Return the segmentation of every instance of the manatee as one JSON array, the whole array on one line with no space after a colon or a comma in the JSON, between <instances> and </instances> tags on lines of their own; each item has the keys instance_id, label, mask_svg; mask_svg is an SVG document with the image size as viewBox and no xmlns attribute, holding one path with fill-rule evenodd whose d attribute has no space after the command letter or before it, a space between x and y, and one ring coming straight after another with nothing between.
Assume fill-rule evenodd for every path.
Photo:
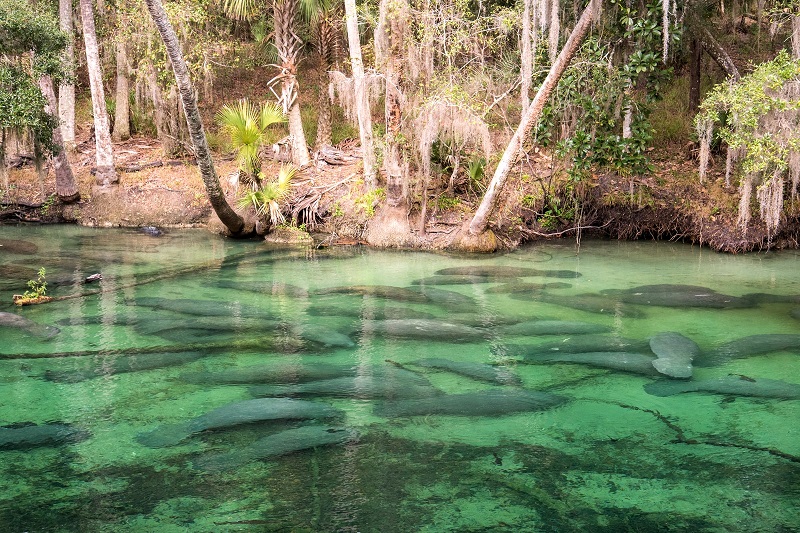
<instances>
[{"instance_id":1,"label":"manatee","mask_svg":"<svg viewBox=\"0 0 800 533\"><path fill-rule=\"evenodd\" d=\"M319 346L328 348L335 347L351 348L356 345L352 339L347 335L327 327L313 324L297 324L289 326L289 333L303 340Z\"/></svg>"},{"instance_id":2,"label":"manatee","mask_svg":"<svg viewBox=\"0 0 800 533\"><path fill-rule=\"evenodd\" d=\"M377 416L389 418L416 416L438 415L459 416L499 416L513 413L543 410L556 407L567 402L567 398L550 393L517 389L510 389L500 390L493 389L482 391L440 396L434 398L412 399L384 403L376 406L374 411Z\"/></svg>"},{"instance_id":3,"label":"manatee","mask_svg":"<svg viewBox=\"0 0 800 533\"><path fill-rule=\"evenodd\" d=\"M226 370L187 373L180 375L178 379L185 382L201 384L240 384L269 383L288 384L353 376L358 372L359 367L354 365L340 365L316 363L312 365L288 364L254 365Z\"/></svg>"},{"instance_id":4,"label":"manatee","mask_svg":"<svg viewBox=\"0 0 800 533\"><path fill-rule=\"evenodd\" d=\"M513 293L509 296L513 299L528 301L536 301L558 305L594 313L617 315L633 318L638 318L646 316L642 311L628 304L620 302L612 298L599 295L585 294L575 296L561 295L557 295L543 292L533 293Z\"/></svg>"},{"instance_id":5,"label":"manatee","mask_svg":"<svg viewBox=\"0 0 800 533\"><path fill-rule=\"evenodd\" d=\"M504 385L522 386L522 382L517 375L505 368L481 363L458 361L442 358L426 358L409 362L416 366L446 370L453 373L478 380Z\"/></svg>"},{"instance_id":6,"label":"manatee","mask_svg":"<svg viewBox=\"0 0 800 533\"><path fill-rule=\"evenodd\" d=\"M695 342L679 333L673 332L661 332L650 338L650 348L658 358L652 364L660 373L676 378L689 378L692 374L692 361L699 355L700 350Z\"/></svg>"},{"instance_id":7,"label":"manatee","mask_svg":"<svg viewBox=\"0 0 800 533\"><path fill-rule=\"evenodd\" d=\"M479 276L497 278L538 277L575 278L582 276L579 272L568 270L543 270L523 267L501 266L492 266L477 265L471 266L447 268L436 271L435 274L440 275Z\"/></svg>"},{"instance_id":8,"label":"manatee","mask_svg":"<svg viewBox=\"0 0 800 533\"><path fill-rule=\"evenodd\" d=\"M179 365L195 361L205 356L203 352L168 352L166 353L159 353L132 355L122 355L105 358L95 366L72 370L47 370L44 375L45 380L64 383L75 383L98 377L156 369Z\"/></svg>"},{"instance_id":9,"label":"manatee","mask_svg":"<svg viewBox=\"0 0 800 533\"><path fill-rule=\"evenodd\" d=\"M301 287L294 285L281 282L247 281L221 280L213 283L213 286L253 293L267 294L277 296L286 296L299 298L308 296L308 291Z\"/></svg>"},{"instance_id":10,"label":"manatee","mask_svg":"<svg viewBox=\"0 0 800 533\"><path fill-rule=\"evenodd\" d=\"M627 303L651 306L672 307L692 307L726 309L731 308L747 308L755 305L752 301L737 297L712 292L699 293L669 293L665 292L649 293L623 294L616 297L621 301Z\"/></svg>"},{"instance_id":11,"label":"manatee","mask_svg":"<svg viewBox=\"0 0 800 533\"><path fill-rule=\"evenodd\" d=\"M756 303L754 304L769 303L787 303L796 304L800 303L800 295L795 294L789 295L762 293L749 293L741 296L741 298Z\"/></svg>"},{"instance_id":12,"label":"manatee","mask_svg":"<svg viewBox=\"0 0 800 533\"><path fill-rule=\"evenodd\" d=\"M346 305L337 306L329 305L312 304L306 309L306 313L313 316L337 316L357 318L367 318L376 320L397 319L421 319L436 318L433 314L405 307L389 306L370 307L368 310L360 307L354 307Z\"/></svg>"},{"instance_id":13,"label":"manatee","mask_svg":"<svg viewBox=\"0 0 800 533\"><path fill-rule=\"evenodd\" d=\"M694 285L674 284L652 284L637 286L625 289L604 289L599 291L600 293L610 295L632 294L643 293L665 293L669 294L676 293L707 293L715 291L706 287Z\"/></svg>"},{"instance_id":14,"label":"manatee","mask_svg":"<svg viewBox=\"0 0 800 533\"><path fill-rule=\"evenodd\" d=\"M648 375L660 375L653 365L654 356L645 354L630 352L588 352L586 353L551 353L529 354L524 357L524 362L539 363L572 363Z\"/></svg>"},{"instance_id":15,"label":"manatee","mask_svg":"<svg viewBox=\"0 0 800 533\"><path fill-rule=\"evenodd\" d=\"M154 226L143 226L139 228L139 232L146 235L154 237L160 237L165 234L162 230Z\"/></svg>"},{"instance_id":16,"label":"manatee","mask_svg":"<svg viewBox=\"0 0 800 533\"><path fill-rule=\"evenodd\" d=\"M164 317L154 318L144 318L137 320L134 326L137 331L146 335L158 335L164 332L176 329L191 329L217 333L222 332L255 332L274 331L280 323L272 319L230 316L189 316L185 318Z\"/></svg>"},{"instance_id":17,"label":"manatee","mask_svg":"<svg viewBox=\"0 0 800 533\"><path fill-rule=\"evenodd\" d=\"M800 346L800 334L760 334L740 338L719 345L710 351L702 354L697 357L694 364L699 367L705 367L721 365L731 360L778 351L789 350L797 350Z\"/></svg>"},{"instance_id":18,"label":"manatee","mask_svg":"<svg viewBox=\"0 0 800 533\"><path fill-rule=\"evenodd\" d=\"M516 282L520 281L513 278L503 277L479 276L457 275L436 275L414 280L410 283L414 285L466 285L474 284L503 283Z\"/></svg>"},{"instance_id":19,"label":"manatee","mask_svg":"<svg viewBox=\"0 0 800 533\"><path fill-rule=\"evenodd\" d=\"M800 319L800 308L795 308L790 311L790 315L791 317L796 319Z\"/></svg>"},{"instance_id":20,"label":"manatee","mask_svg":"<svg viewBox=\"0 0 800 533\"><path fill-rule=\"evenodd\" d=\"M429 299L418 292L402 287L375 285L358 285L354 286L342 286L325 288L316 290L313 294L320 295L340 294L368 296L378 298L399 301L418 303L429 303Z\"/></svg>"},{"instance_id":21,"label":"manatee","mask_svg":"<svg viewBox=\"0 0 800 533\"><path fill-rule=\"evenodd\" d=\"M0 312L0 331L4 328L13 329L17 330L38 338L45 339L51 338L61 331L54 326L40 324L20 315L7 312Z\"/></svg>"},{"instance_id":22,"label":"manatee","mask_svg":"<svg viewBox=\"0 0 800 533\"><path fill-rule=\"evenodd\" d=\"M260 308L215 300L190 299L154 297L138 297L130 301L126 301L126 305L132 305L170 311L195 316L212 316L219 317L230 316L267 319L274 318L270 313Z\"/></svg>"},{"instance_id":23,"label":"manatee","mask_svg":"<svg viewBox=\"0 0 800 533\"><path fill-rule=\"evenodd\" d=\"M450 314L446 317L448 322L460 324L480 328L493 328L497 326L513 325L522 322L522 318L492 313L476 313L464 313Z\"/></svg>"},{"instance_id":24,"label":"manatee","mask_svg":"<svg viewBox=\"0 0 800 533\"><path fill-rule=\"evenodd\" d=\"M612 352L617 351L640 352L650 349L648 341L625 338L616 336L591 334L569 337L554 341L533 345L524 345L510 344L493 347L492 351L495 355L522 356L539 354L551 352L563 353Z\"/></svg>"},{"instance_id":25,"label":"manatee","mask_svg":"<svg viewBox=\"0 0 800 533\"><path fill-rule=\"evenodd\" d=\"M364 399L387 398L416 398L436 396L442 392L435 388L423 377L405 370L393 368L388 368L381 371L374 371L370 374L349 377L342 377L290 385L268 385L254 386L249 389L252 396L309 396L313 397L322 396L344 398L359 398Z\"/></svg>"},{"instance_id":26,"label":"manatee","mask_svg":"<svg viewBox=\"0 0 800 533\"><path fill-rule=\"evenodd\" d=\"M508 335L523 335L527 336L546 335L581 334L600 333L610 331L610 327L604 325L577 321L541 320L534 320L503 327L502 332Z\"/></svg>"},{"instance_id":27,"label":"manatee","mask_svg":"<svg viewBox=\"0 0 800 533\"><path fill-rule=\"evenodd\" d=\"M35 255L38 251L38 246L34 243L28 241L13 239L0 239L0 253L7 253L23 255Z\"/></svg>"},{"instance_id":28,"label":"manatee","mask_svg":"<svg viewBox=\"0 0 800 533\"><path fill-rule=\"evenodd\" d=\"M33 424L16 424L12 426L0 427L0 450L15 450L75 443L83 441L90 437L89 432L64 424L51 423L39 425Z\"/></svg>"},{"instance_id":29,"label":"manatee","mask_svg":"<svg viewBox=\"0 0 800 533\"><path fill-rule=\"evenodd\" d=\"M486 288L484 292L494 294L527 293L540 291L550 289L559 289L572 288L571 284L563 282L537 283L513 282L509 282L501 285Z\"/></svg>"},{"instance_id":30,"label":"manatee","mask_svg":"<svg viewBox=\"0 0 800 533\"><path fill-rule=\"evenodd\" d=\"M427 301L441 307L453 310L474 311L477 305L476 300L469 296L453 291L427 286L418 285L410 288L411 291L420 293L425 297Z\"/></svg>"},{"instance_id":31,"label":"manatee","mask_svg":"<svg viewBox=\"0 0 800 533\"><path fill-rule=\"evenodd\" d=\"M445 342L470 342L483 339L487 336L486 332L470 326L437 320L407 319L403 320L363 320L363 332L372 332L389 337L427 340Z\"/></svg>"},{"instance_id":32,"label":"manatee","mask_svg":"<svg viewBox=\"0 0 800 533\"><path fill-rule=\"evenodd\" d=\"M800 384L760 378L753 378L737 375L729 375L724 377L693 381L657 381L644 385L645 392L657 396L670 396L682 393L693 392L728 395L788 399L800 399Z\"/></svg>"},{"instance_id":33,"label":"manatee","mask_svg":"<svg viewBox=\"0 0 800 533\"><path fill-rule=\"evenodd\" d=\"M251 423L280 420L297 420L337 418L343 415L342 411L323 403L285 398L257 398L225 405L186 422L162 426L137 436L136 440L146 446L153 448L176 445L194 435L203 431L223 429Z\"/></svg>"},{"instance_id":34,"label":"manatee","mask_svg":"<svg viewBox=\"0 0 800 533\"><path fill-rule=\"evenodd\" d=\"M211 472L215 472L233 469L256 460L261 460L284 455L299 451L328 445L341 444L354 440L358 437L358 433L351 429L322 426L305 426L276 433L258 440L248 447L230 452L201 457L193 462L194 468Z\"/></svg>"}]
</instances>

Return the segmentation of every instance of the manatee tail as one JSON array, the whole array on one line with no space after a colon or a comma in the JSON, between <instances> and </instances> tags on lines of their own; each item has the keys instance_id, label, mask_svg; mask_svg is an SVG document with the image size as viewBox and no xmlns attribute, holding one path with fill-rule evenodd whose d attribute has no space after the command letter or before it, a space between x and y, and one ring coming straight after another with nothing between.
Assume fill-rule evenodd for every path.
<instances>
[{"instance_id":1,"label":"manatee tail","mask_svg":"<svg viewBox=\"0 0 800 533\"><path fill-rule=\"evenodd\" d=\"M678 381L670 381L665 380L661 381L656 381L644 385L644 390L651 395L663 397L675 395L693 390L692 386L690 383Z\"/></svg>"},{"instance_id":2,"label":"manatee tail","mask_svg":"<svg viewBox=\"0 0 800 533\"><path fill-rule=\"evenodd\" d=\"M192 433L189 427L188 423L183 423L171 425L161 426L149 432L137 435L136 439L139 443L151 448L157 448L177 445L184 440L189 437Z\"/></svg>"}]
</instances>

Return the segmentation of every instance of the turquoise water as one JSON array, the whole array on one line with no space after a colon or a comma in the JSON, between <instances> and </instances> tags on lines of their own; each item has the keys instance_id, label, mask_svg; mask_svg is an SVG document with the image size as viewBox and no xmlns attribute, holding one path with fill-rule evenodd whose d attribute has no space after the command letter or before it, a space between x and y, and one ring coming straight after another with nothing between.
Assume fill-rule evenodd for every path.
<instances>
[{"instance_id":1,"label":"turquoise water","mask_svg":"<svg viewBox=\"0 0 800 533\"><path fill-rule=\"evenodd\" d=\"M173 231L156 238L131 230L92 230L75 227L3 227L0 231L0 311L30 319L19 327L0 326L0 495L0 531L454 531L793 531L800 523L800 349L799 332L800 254L788 252L728 256L676 243L583 241L579 255L571 242L530 246L509 254L485 257L345 248L313 250L225 240L200 231ZM10 303L42 266L47 268L49 304L17 308ZM677 393L676 388L717 383L718 377L744 389ZM655 370L658 359L671 371L688 368L692 379L676 379ZM580 342L579 353L598 352L578 362L561 360ZM620 362L609 341L643 364ZM289 416L260 414L279 405L298 410ZM778 381L778 393L767 394L764 380ZM83 284L87 275L102 273L100 283ZM571 333L578 324L597 333ZM617 368L596 365L605 357Z\"/></svg>"}]
</instances>

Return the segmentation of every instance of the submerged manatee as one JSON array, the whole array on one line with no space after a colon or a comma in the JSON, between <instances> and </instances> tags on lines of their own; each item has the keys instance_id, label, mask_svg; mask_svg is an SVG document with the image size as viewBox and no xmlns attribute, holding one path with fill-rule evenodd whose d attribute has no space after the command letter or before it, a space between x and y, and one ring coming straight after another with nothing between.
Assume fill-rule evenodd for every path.
<instances>
[{"instance_id":1,"label":"submerged manatee","mask_svg":"<svg viewBox=\"0 0 800 533\"><path fill-rule=\"evenodd\" d=\"M211 472L215 472L235 468L256 460L261 460L288 454L299 451L329 445L340 444L355 440L358 436L357 432L351 429L322 426L305 426L299 428L283 431L260 439L248 447L231 452L207 456L196 460L193 464L194 468Z\"/></svg>"},{"instance_id":2,"label":"submerged manatee","mask_svg":"<svg viewBox=\"0 0 800 533\"><path fill-rule=\"evenodd\" d=\"M126 305L132 305L170 311L178 313L196 316L219 317L231 316L269 319L274 317L271 313L260 308L213 300L153 297L138 297L130 301L126 301Z\"/></svg>"},{"instance_id":3,"label":"submerged manatee","mask_svg":"<svg viewBox=\"0 0 800 533\"><path fill-rule=\"evenodd\" d=\"M497 278L538 277L575 278L582 276L579 272L568 270L543 270L523 267L475 265L471 266L447 268L436 271L435 274L440 275L479 276Z\"/></svg>"},{"instance_id":4,"label":"submerged manatee","mask_svg":"<svg viewBox=\"0 0 800 533\"><path fill-rule=\"evenodd\" d=\"M223 280L213 283L213 286L224 288L237 290L245 292L267 294L277 296L304 297L308 297L308 291L301 287L281 282L247 281Z\"/></svg>"},{"instance_id":5,"label":"submerged manatee","mask_svg":"<svg viewBox=\"0 0 800 533\"><path fill-rule=\"evenodd\" d=\"M601 333L610 331L610 327L599 324L575 321L541 320L528 321L504 327L502 330L505 334L525 336L548 335L579 334Z\"/></svg>"},{"instance_id":6,"label":"submerged manatee","mask_svg":"<svg viewBox=\"0 0 800 533\"><path fill-rule=\"evenodd\" d=\"M0 450L11 450L60 445L80 442L89 438L90 434L86 431L64 424L53 424L38 425L16 425L12 427L0 427Z\"/></svg>"},{"instance_id":7,"label":"submerged manatee","mask_svg":"<svg viewBox=\"0 0 800 533\"><path fill-rule=\"evenodd\" d=\"M800 399L800 384L781 381L735 375L718 378L694 381L658 381L644 385L645 392L657 396L670 396L682 393L696 392L727 395L788 399Z\"/></svg>"},{"instance_id":8,"label":"submerged manatee","mask_svg":"<svg viewBox=\"0 0 800 533\"><path fill-rule=\"evenodd\" d=\"M306 310L307 314L313 316L336 316L358 318L365 318L377 320L398 319L421 319L436 318L433 314L405 307L390 306L370 307L366 310L359 307L312 304Z\"/></svg>"},{"instance_id":9,"label":"submerged manatee","mask_svg":"<svg viewBox=\"0 0 800 533\"><path fill-rule=\"evenodd\" d=\"M510 385L519 386L523 383L517 375L505 368L481 363L458 361L442 358L427 358L409 362L413 365L428 368L432 368L444 370L460 375L478 380L504 385Z\"/></svg>"},{"instance_id":10,"label":"submerged manatee","mask_svg":"<svg viewBox=\"0 0 800 533\"><path fill-rule=\"evenodd\" d=\"M640 353L622 352L589 352L587 353L551 353L529 354L524 357L524 362L541 363L572 363L648 375L660 375L653 365L654 356Z\"/></svg>"},{"instance_id":11,"label":"submerged manatee","mask_svg":"<svg viewBox=\"0 0 800 533\"><path fill-rule=\"evenodd\" d=\"M429 303L428 298L418 292L402 287L378 285L357 285L355 286L341 286L318 289L314 294L321 295L340 294L368 296L397 301L401 301L417 303Z\"/></svg>"},{"instance_id":12,"label":"submerged manatee","mask_svg":"<svg viewBox=\"0 0 800 533\"><path fill-rule=\"evenodd\" d=\"M486 288L484 292L489 293L507 294L516 293L530 293L550 289L557 289L572 288L571 284L563 282L536 283L512 282L508 282L501 285Z\"/></svg>"},{"instance_id":13,"label":"submerged manatee","mask_svg":"<svg viewBox=\"0 0 800 533\"><path fill-rule=\"evenodd\" d=\"M695 362L695 366L702 367L707 367L721 365L731 360L785 350L797 350L800 346L800 334L760 334L740 338L721 344L709 351L698 356Z\"/></svg>"},{"instance_id":14,"label":"submerged manatee","mask_svg":"<svg viewBox=\"0 0 800 533\"><path fill-rule=\"evenodd\" d=\"M522 345L516 344L500 345L492 348L492 352L496 355L513 356L520 356L533 355L552 352L565 353L610 352L618 351L637 352L649 349L649 341L625 338L616 336L591 334L570 337L550 342L533 345Z\"/></svg>"},{"instance_id":15,"label":"submerged manatee","mask_svg":"<svg viewBox=\"0 0 800 533\"><path fill-rule=\"evenodd\" d=\"M376 333L390 337L448 342L471 342L477 340L484 339L488 334L483 330L466 325L447 322L440 320L407 319L403 320L363 320L363 331Z\"/></svg>"},{"instance_id":16,"label":"submerged manatee","mask_svg":"<svg viewBox=\"0 0 800 533\"><path fill-rule=\"evenodd\" d=\"M44 375L45 380L63 383L75 383L99 377L170 367L195 361L205 356L203 352L169 352L146 354L110 356L101 360L97 365L73 370L47 370Z\"/></svg>"},{"instance_id":17,"label":"submerged manatee","mask_svg":"<svg viewBox=\"0 0 800 533\"><path fill-rule=\"evenodd\" d=\"M0 312L0 331L4 328L14 329L42 339L49 339L57 334L61 331L54 326L42 325L27 318L13 313L5 312Z\"/></svg>"},{"instance_id":18,"label":"submerged manatee","mask_svg":"<svg viewBox=\"0 0 800 533\"><path fill-rule=\"evenodd\" d=\"M518 389L494 390L495 389L461 394L446 395L433 398L404 400L384 403L375 407L375 414L386 418L434 415L465 416L497 416L520 412L543 410L556 407L567 402L567 398L550 393Z\"/></svg>"},{"instance_id":19,"label":"submerged manatee","mask_svg":"<svg viewBox=\"0 0 800 533\"><path fill-rule=\"evenodd\" d=\"M607 297L599 295L585 294L574 296L549 294L544 292L534 292L530 293L513 293L509 296L513 299L528 301L537 301L571 308L594 313L615 315L616 316L624 316L632 318L640 318L646 316L642 311L628 304L620 302L612 297Z\"/></svg>"},{"instance_id":20,"label":"submerged manatee","mask_svg":"<svg viewBox=\"0 0 800 533\"><path fill-rule=\"evenodd\" d=\"M650 348L659 358L651 363L662 374L677 378L689 378L692 374L692 361L701 353L698 345L690 339L677 332L661 332L650 338Z\"/></svg>"},{"instance_id":21,"label":"submerged manatee","mask_svg":"<svg viewBox=\"0 0 800 533\"><path fill-rule=\"evenodd\" d=\"M179 376L179 380L190 383L205 384L248 384L261 383L288 384L353 376L357 373L359 367L352 365L339 365L316 363L312 365L289 364L255 365L227 370L186 373Z\"/></svg>"},{"instance_id":22,"label":"submerged manatee","mask_svg":"<svg viewBox=\"0 0 800 533\"><path fill-rule=\"evenodd\" d=\"M249 389L252 395L277 397L284 396L299 396L310 397L325 396L329 397L371 399L382 398L388 399L395 398L419 398L435 396L442 394L439 390L435 388L423 377L409 371L395 368L387 368L370 374L348 377L350 376L290 385L270 385L254 386Z\"/></svg>"},{"instance_id":23,"label":"submerged manatee","mask_svg":"<svg viewBox=\"0 0 800 533\"><path fill-rule=\"evenodd\" d=\"M203 415L183 423L164 426L137 436L137 441L146 446L153 448L176 445L195 434L205 431L228 428L244 424L278 420L295 420L336 418L342 416L342 411L324 403L284 398L258 398L234 403L220 407Z\"/></svg>"},{"instance_id":24,"label":"submerged manatee","mask_svg":"<svg viewBox=\"0 0 800 533\"><path fill-rule=\"evenodd\" d=\"M465 312L474 311L477 305L476 299L454 291L442 289L435 287L418 285L411 288L412 292L417 292L423 295L429 303L452 310L465 311Z\"/></svg>"},{"instance_id":25,"label":"submerged manatee","mask_svg":"<svg viewBox=\"0 0 800 533\"><path fill-rule=\"evenodd\" d=\"M413 285L463 285L477 284L500 283L507 283L515 279L514 278L502 277L481 276L461 275L436 275L414 280L410 283Z\"/></svg>"},{"instance_id":26,"label":"submerged manatee","mask_svg":"<svg viewBox=\"0 0 800 533\"><path fill-rule=\"evenodd\" d=\"M738 308L752 307L755 303L752 299L721 294L711 289L701 286L674 284L657 284L653 285L645 285L624 289L606 289L599 292L606 295L615 295L622 302L644 305L670 307Z\"/></svg>"},{"instance_id":27,"label":"submerged manatee","mask_svg":"<svg viewBox=\"0 0 800 533\"><path fill-rule=\"evenodd\" d=\"M0 239L0 253L7 253L23 255L35 255L38 251L38 246L34 243L28 241L12 239Z\"/></svg>"}]
</instances>

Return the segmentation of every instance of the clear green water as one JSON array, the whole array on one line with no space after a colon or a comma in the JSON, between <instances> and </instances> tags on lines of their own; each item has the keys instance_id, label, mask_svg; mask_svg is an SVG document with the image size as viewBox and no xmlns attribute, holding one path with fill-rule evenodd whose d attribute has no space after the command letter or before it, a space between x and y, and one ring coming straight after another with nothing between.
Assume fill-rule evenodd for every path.
<instances>
[{"instance_id":1,"label":"clear green water","mask_svg":"<svg viewBox=\"0 0 800 533\"><path fill-rule=\"evenodd\" d=\"M572 243L536 245L503 256L475 257L353 249L317 250L272 248L260 243L224 240L200 231L175 231L157 239L132 231L95 231L73 227L2 227L0 239L0 309L61 330L51 338L0 326L0 426L66 424L85 433L61 443L0 450L0 531L426 531L797 531L800 517L800 400L692 393L658 397L642 388L659 377L576 364L525 364L518 348L577 337L573 334L530 337L507 334L502 322L530 317L607 325L612 335L641 340L669 330L693 339L704 353L731 339L764 333L800 334L800 322L789 314L799 303L763 303L751 308L723 309L633 305L646 316L631 319L611 295L608 314L560 306L558 298L649 284L700 285L734 297L749 293L800 294L800 254L792 252L728 256L681 244L584 241L578 256ZM515 389L412 363L427 356L494 365L518 376L524 388L562 395L566 403L549 409L485 416L428 415L390 418L379 416L382 400L311 395L304 398L343 410L340 421L264 422L195 433L174 446L151 448L140 443L142 433L159 432L233 402L251 399L250 384L218 384L209 377L256 366L307 369L324 364L352 367L364 380L390 386L381 373L400 364L445 394ZM474 299L467 307L390 300L372 295L330 294L330 287L389 285L402 288L443 268L507 266L572 271L572 278L524 278L528 282L570 283L521 300L493 291L499 282L436 286ZM198 467L207 458L247 449L262 437L322 423L347 428L349 441L266 458L254 457L212 472ZM442 338L410 339L384 335L378 320L387 307L429 313L449 322L481 326L479 339L455 343ZM798 349L789 348L694 369L692 380L738 375L800 384ZM41 265L47 268L51 296L73 295L101 289L105 292L19 309L9 303ZM189 362L157 369L117 373L115 364L163 352L191 354ZM135 305L153 297L202 301L186 304L195 315ZM275 286L271 294L222 287L233 281ZM201 310L211 302L228 304L229 316L204 318ZM52 375L78 370L88 372L89 379L53 380ZM341 340L345 334L354 346L324 346L325 337ZM82 285L83 278L98 271L105 277L99 285Z\"/></svg>"}]
</instances>

